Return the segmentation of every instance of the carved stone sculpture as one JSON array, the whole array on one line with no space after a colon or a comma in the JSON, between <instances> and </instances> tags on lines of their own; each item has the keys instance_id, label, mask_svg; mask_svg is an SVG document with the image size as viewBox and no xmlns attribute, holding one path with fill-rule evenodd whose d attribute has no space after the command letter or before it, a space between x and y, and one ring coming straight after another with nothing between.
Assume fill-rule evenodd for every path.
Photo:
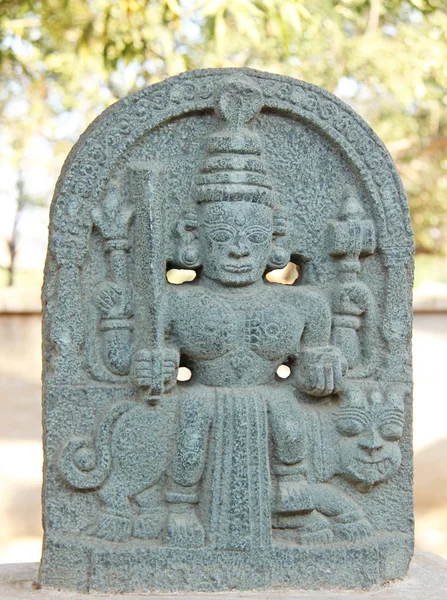
<instances>
[{"instance_id":1,"label":"carved stone sculpture","mask_svg":"<svg viewBox=\"0 0 447 600\"><path fill-rule=\"evenodd\" d=\"M366 587L405 575L412 553L411 338L412 237L405 194L388 153L367 125L348 107L327 92L300 81L255 71L222 69L186 73L132 95L111 107L90 126L67 159L53 198L43 300L45 478L43 495L45 538L40 584L68 589L125 592L312 587ZM298 266L299 278L292 286L268 282L266 275L291 263ZM195 275L192 282L174 286L166 276L174 270ZM189 369L190 379L182 382L179 371Z\"/></svg>"}]
</instances>

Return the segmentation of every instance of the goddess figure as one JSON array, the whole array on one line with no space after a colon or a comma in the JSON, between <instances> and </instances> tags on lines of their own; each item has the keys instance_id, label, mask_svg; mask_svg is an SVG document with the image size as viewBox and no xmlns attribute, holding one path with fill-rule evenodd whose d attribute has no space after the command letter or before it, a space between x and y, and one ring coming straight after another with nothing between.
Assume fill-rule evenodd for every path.
<instances>
[{"instance_id":1,"label":"goddess figure","mask_svg":"<svg viewBox=\"0 0 447 600\"><path fill-rule=\"evenodd\" d=\"M304 428L295 390L319 397L339 391L346 364L340 350L330 345L331 311L322 293L304 285L288 286L270 283L263 278L268 270L284 267L291 258L281 243L286 223L265 163L261 140L252 125L262 107L262 97L255 85L237 81L222 87L216 98L219 127L204 139L204 151L193 188L196 211L185 220L188 243L183 249L183 265L200 267L198 277L192 283L169 287L163 313L165 337L164 382L167 388L174 386L178 365L188 367L192 373L191 381L182 385L178 398L178 426L166 499L169 504L166 544L177 547L198 547L205 545L220 549L241 550L268 547L272 541L272 513L285 515L313 509L305 475ZM153 360L151 350L141 350L134 356L134 379L141 388L150 385ZM277 368L286 363L292 371L290 377L282 381L277 375Z\"/></svg>"},{"instance_id":2,"label":"goddess figure","mask_svg":"<svg viewBox=\"0 0 447 600\"><path fill-rule=\"evenodd\" d=\"M355 112L327 92L305 82L249 70L222 69L186 73L132 95L104 113L82 136L63 168L53 199L43 298L44 545L39 580L41 585L84 592L138 593L369 587L405 576L413 550L411 503L411 314L412 240L405 196L394 167L383 145ZM289 286L274 282L269 273L296 264L299 278ZM172 286L169 270L194 270L194 280ZM183 368L190 369L189 381L181 381Z\"/></svg>"}]
</instances>

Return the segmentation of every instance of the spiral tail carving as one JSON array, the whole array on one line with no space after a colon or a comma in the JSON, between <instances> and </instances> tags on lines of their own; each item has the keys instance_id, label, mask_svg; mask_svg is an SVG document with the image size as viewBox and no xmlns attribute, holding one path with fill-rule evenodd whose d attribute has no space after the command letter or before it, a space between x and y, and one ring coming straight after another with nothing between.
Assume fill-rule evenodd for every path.
<instances>
[{"instance_id":1,"label":"spiral tail carving","mask_svg":"<svg viewBox=\"0 0 447 600\"><path fill-rule=\"evenodd\" d=\"M62 476L69 485L75 489L90 490L98 488L105 480L110 470L112 459L110 445L110 435L116 421L126 412L135 406L133 403L125 403L114 407L100 425L97 434L96 441L89 444L89 440L78 437L71 439L63 448L59 464L59 469Z\"/></svg>"}]
</instances>

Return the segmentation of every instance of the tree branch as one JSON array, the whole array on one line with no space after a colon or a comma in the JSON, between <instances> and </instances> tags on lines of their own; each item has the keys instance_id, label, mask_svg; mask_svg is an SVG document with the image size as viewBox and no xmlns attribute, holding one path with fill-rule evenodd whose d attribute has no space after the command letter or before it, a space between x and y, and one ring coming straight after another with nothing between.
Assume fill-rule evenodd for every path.
<instances>
[{"instance_id":1,"label":"tree branch","mask_svg":"<svg viewBox=\"0 0 447 600\"><path fill-rule=\"evenodd\" d=\"M366 27L365 34L368 35L374 34L376 32L379 25L380 14L381 4L381 0L370 0L370 8L367 26Z\"/></svg>"}]
</instances>

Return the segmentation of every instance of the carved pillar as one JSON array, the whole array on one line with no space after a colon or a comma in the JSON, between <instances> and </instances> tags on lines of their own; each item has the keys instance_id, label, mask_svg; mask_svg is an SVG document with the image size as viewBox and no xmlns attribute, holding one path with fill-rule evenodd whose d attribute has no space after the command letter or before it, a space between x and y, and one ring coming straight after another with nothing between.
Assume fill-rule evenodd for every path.
<instances>
[{"instance_id":1,"label":"carved pillar","mask_svg":"<svg viewBox=\"0 0 447 600\"><path fill-rule=\"evenodd\" d=\"M84 326L80 285L80 269L85 256L85 249L80 247L77 243L70 240L59 241L52 246L59 267L58 288L58 301L57 310L51 332L52 339L58 350L58 353L54 360L53 366L54 370L54 383L61 384L74 384L83 382L81 350L84 340Z\"/></svg>"},{"instance_id":2,"label":"carved pillar","mask_svg":"<svg viewBox=\"0 0 447 600\"><path fill-rule=\"evenodd\" d=\"M382 250L387 271L385 318L383 322L383 334L387 344L388 350L386 361L386 374L391 380L406 382L411 375L411 344L412 318L411 299L408 295L408 290L411 286L412 273L409 272L409 264L412 258L412 252L407 248L387 248Z\"/></svg>"}]
</instances>

